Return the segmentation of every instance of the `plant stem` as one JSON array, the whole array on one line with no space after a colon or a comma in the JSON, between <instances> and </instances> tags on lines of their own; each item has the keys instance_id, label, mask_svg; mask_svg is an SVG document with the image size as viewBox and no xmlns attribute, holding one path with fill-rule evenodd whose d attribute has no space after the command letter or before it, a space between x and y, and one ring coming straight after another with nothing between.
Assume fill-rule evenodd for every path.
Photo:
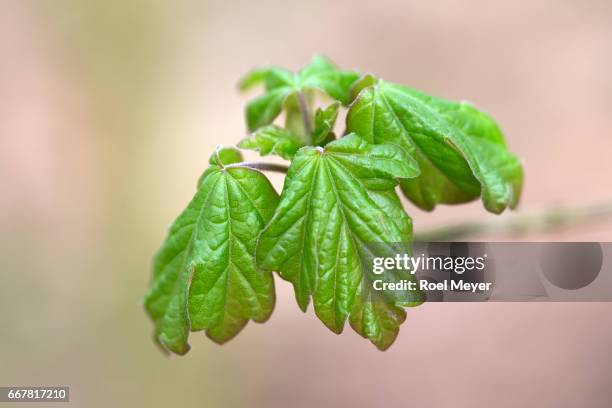
<instances>
[{"instance_id":1,"label":"plant stem","mask_svg":"<svg viewBox=\"0 0 612 408\"><path fill-rule=\"evenodd\" d=\"M607 220L612 220L612 202L608 202L576 208L550 208L536 213L516 215L506 219L489 222L468 222L444 227L436 228L420 233L415 234L415 242L452 241L480 235L513 236L519 236L528 234L554 231L562 228Z\"/></svg>"},{"instance_id":2,"label":"plant stem","mask_svg":"<svg viewBox=\"0 0 612 408\"><path fill-rule=\"evenodd\" d=\"M274 172L287 173L288 169L288 166L278 164L270 163L261 163L243 162L238 163L234 163L224 166L224 168L244 167L248 167L254 169L265 171L270 171Z\"/></svg>"},{"instance_id":3,"label":"plant stem","mask_svg":"<svg viewBox=\"0 0 612 408\"><path fill-rule=\"evenodd\" d=\"M312 133L312 128L310 114L306 98L303 91L298 92L298 98L300 111L304 126L304 129L308 137L310 138Z\"/></svg>"}]
</instances>

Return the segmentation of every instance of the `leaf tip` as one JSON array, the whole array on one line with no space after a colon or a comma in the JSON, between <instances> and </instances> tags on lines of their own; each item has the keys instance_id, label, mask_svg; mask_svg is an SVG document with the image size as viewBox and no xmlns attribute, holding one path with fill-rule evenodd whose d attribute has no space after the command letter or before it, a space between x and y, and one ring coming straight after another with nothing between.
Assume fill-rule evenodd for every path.
<instances>
[{"instance_id":1,"label":"leaf tip","mask_svg":"<svg viewBox=\"0 0 612 408\"><path fill-rule=\"evenodd\" d=\"M190 345L186 342L175 343L170 341L164 333L161 333L155 336L155 340L159 347L161 347L165 354L169 355L174 354L181 356L187 354L190 350Z\"/></svg>"},{"instance_id":2,"label":"leaf tip","mask_svg":"<svg viewBox=\"0 0 612 408\"><path fill-rule=\"evenodd\" d=\"M352 85L350 90L351 100L354 101L361 92L364 89L374 85L378 82L378 78L373 75L369 73L365 73L356 81Z\"/></svg>"}]
</instances>

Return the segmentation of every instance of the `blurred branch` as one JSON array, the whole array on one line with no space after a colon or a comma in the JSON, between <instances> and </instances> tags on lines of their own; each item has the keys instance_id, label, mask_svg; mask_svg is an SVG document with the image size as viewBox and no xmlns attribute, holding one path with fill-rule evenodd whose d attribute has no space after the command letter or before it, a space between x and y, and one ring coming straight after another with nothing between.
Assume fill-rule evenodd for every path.
<instances>
[{"instance_id":1,"label":"blurred branch","mask_svg":"<svg viewBox=\"0 0 612 408\"><path fill-rule=\"evenodd\" d=\"M572 226L590 224L597 221L612 220L612 203L608 202L575 208L550 208L536 213L516 215L502 220L481 222L468 222L432 229L415 235L415 241L422 242L451 241L480 235L517 236L535 233L549 232Z\"/></svg>"}]
</instances>

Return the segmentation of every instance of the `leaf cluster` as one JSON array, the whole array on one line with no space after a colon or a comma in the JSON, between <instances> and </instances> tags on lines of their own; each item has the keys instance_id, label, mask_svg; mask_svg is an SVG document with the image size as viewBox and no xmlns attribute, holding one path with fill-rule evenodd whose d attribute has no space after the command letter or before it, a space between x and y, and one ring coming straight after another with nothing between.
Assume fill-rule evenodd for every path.
<instances>
[{"instance_id":1,"label":"leaf cluster","mask_svg":"<svg viewBox=\"0 0 612 408\"><path fill-rule=\"evenodd\" d=\"M276 155L290 162L280 197L257 165L244 162L240 150L220 147L211 157L209 167L201 177L194 198L176 220L154 260L153 278L144 304L155 325L155 339L168 351L182 355L189 350L188 333L202 330L217 344L230 340L251 320L262 323L271 315L275 301L273 273L292 283L299 307L305 312L311 302L319 320L335 333L341 333L347 324L382 351L393 343L406 316L405 307L418 305L425 299L416 291L410 299L389 299L367 289L368 261L371 257L400 250L409 252L412 239L412 222L401 203L397 190L415 205L430 212L439 204L458 204L480 198L488 212L499 213L518 204L522 185L522 170L519 160L508 151L502 132L493 118L466 102L450 102L374 76L339 69L326 58L318 56L297 73L273 66L252 69L240 82L241 91L262 85L265 92L246 103L245 115L249 136L238 143L239 148L258 151L261 156ZM346 129L337 135L336 121L344 108Z\"/></svg>"}]
</instances>

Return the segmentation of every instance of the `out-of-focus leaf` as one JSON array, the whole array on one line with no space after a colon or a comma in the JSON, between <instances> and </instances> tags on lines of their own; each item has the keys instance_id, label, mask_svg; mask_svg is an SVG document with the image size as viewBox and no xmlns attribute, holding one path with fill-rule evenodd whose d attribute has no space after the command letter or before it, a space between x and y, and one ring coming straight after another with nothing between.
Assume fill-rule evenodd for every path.
<instances>
[{"instance_id":1,"label":"out-of-focus leaf","mask_svg":"<svg viewBox=\"0 0 612 408\"><path fill-rule=\"evenodd\" d=\"M315 112L313 133L311 139L313 145L323 146L335 139L335 136L333 130L338 114L340 103L336 102L324 109L318 108L316 112Z\"/></svg>"},{"instance_id":2,"label":"out-of-focus leaf","mask_svg":"<svg viewBox=\"0 0 612 408\"><path fill-rule=\"evenodd\" d=\"M260 127L270 124L280 113L285 103L292 94L309 92L316 89L323 92L332 98L346 105L352 100L350 91L353 84L358 78L358 74L354 72L339 70L327 59L321 56L315 56L309 64L296 74L292 74L288 71L275 67L256 68L248 73L240 82L240 88L246 90L258 84L264 84L266 93L247 103L246 110L246 118L249 131L253 131Z\"/></svg>"},{"instance_id":3,"label":"out-of-focus leaf","mask_svg":"<svg viewBox=\"0 0 612 408\"><path fill-rule=\"evenodd\" d=\"M301 88L308 89L319 89L346 106L351 102L350 91L353 84L359 77L358 73L351 71L346 71L338 70L331 61L324 57L319 55L314 57L310 64L297 74L297 82Z\"/></svg>"},{"instance_id":4,"label":"out-of-focus leaf","mask_svg":"<svg viewBox=\"0 0 612 408\"><path fill-rule=\"evenodd\" d=\"M257 130L238 144L239 148L254 150L258 151L261 156L266 156L271 154L279 156L287 160L291 160L299 148L305 146L306 142L289 130L289 125L286 129L275 125L267 125ZM334 140L335 136L333 130L338 113L339 102L336 102L325 109L317 108L314 121L314 128L311 134L306 137L309 145L324 145ZM299 123L301 123L301 118L299 118Z\"/></svg>"},{"instance_id":5,"label":"out-of-focus leaf","mask_svg":"<svg viewBox=\"0 0 612 408\"><path fill-rule=\"evenodd\" d=\"M265 156L271 154L277 155L287 160L291 160L297 151L303 146L302 142L285 129L274 125L269 125L257 130L254 134L247 138L242 140L237 146L241 148L253 150L257 150L261 156Z\"/></svg>"},{"instance_id":6,"label":"out-of-focus leaf","mask_svg":"<svg viewBox=\"0 0 612 408\"><path fill-rule=\"evenodd\" d=\"M291 94L292 90L288 87L281 87L272 90L250 101L246 106L246 120L249 131L253 131L261 127L272 123L282 110L283 105L287 96Z\"/></svg>"}]
</instances>

